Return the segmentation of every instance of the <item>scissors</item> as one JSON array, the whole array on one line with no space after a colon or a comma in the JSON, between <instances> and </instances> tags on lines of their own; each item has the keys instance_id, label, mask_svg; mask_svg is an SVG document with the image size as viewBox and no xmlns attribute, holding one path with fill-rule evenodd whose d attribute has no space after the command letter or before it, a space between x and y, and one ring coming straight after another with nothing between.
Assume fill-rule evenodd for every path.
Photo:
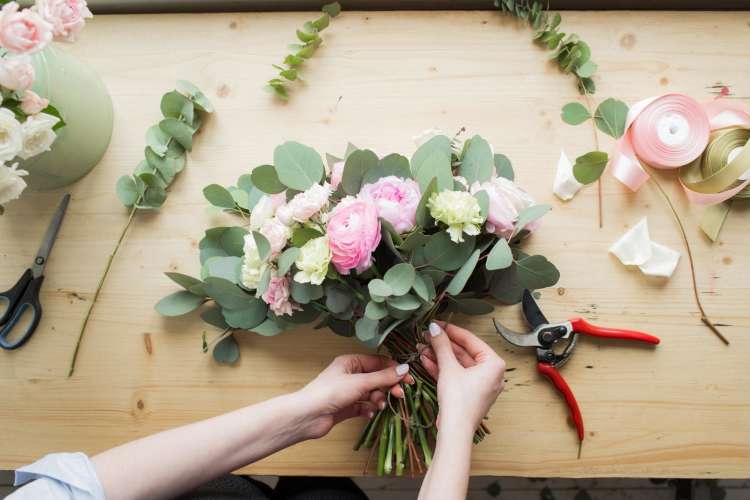
<instances>
[{"instance_id":1,"label":"scissors","mask_svg":"<svg viewBox=\"0 0 750 500\"><path fill-rule=\"evenodd\" d=\"M44 279L43 272L70 200L70 195L66 193L59 205L46 232L32 266L26 270L18 281L10 290L0 293L0 304L7 303L6 307L0 318L0 347L7 350L17 349L28 341L37 328L42 316L42 308L39 299L39 292ZM32 311L32 319L25 332L13 339L9 339L10 334L27 309Z\"/></svg>"}]
</instances>

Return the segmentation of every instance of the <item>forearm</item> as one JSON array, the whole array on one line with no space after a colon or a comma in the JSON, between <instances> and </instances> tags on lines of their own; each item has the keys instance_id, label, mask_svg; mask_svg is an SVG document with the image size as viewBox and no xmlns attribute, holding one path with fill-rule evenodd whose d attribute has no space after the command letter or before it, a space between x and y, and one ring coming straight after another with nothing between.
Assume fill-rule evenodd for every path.
<instances>
[{"instance_id":1,"label":"forearm","mask_svg":"<svg viewBox=\"0 0 750 500\"><path fill-rule=\"evenodd\" d=\"M293 394L279 397L229 413L150 436L101 453L93 458L97 474L109 500L147 498L151 499L172 497L189 490L214 478L256 461L306 438L305 425L307 417Z\"/></svg>"},{"instance_id":2,"label":"forearm","mask_svg":"<svg viewBox=\"0 0 750 500\"><path fill-rule=\"evenodd\" d=\"M432 500L436 499L447 500L466 500L470 468L472 447L474 430L463 421L453 425L448 422L441 422L441 427L438 434L433 460L420 489L419 500Z\"/></svg>"}]
</instances>

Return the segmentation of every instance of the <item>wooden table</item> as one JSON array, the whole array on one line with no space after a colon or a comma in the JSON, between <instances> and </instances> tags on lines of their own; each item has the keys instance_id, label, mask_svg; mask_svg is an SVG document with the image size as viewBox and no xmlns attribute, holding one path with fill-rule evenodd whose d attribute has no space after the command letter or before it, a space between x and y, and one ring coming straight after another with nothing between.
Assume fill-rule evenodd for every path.
<instances>
[{"instance_id":1,"label":"wooden table","mask_svg":"<svg viewBox=\"0 0 750 500\"><path fill-rule=\"evenodd\" d=\"M564 373L580 402L588 430L582 456L576 460L577 443L560 396L536 375L532 353L509 348L495 335L490 316L461 320L498 349L509 365L507 388L490 414L491 436L474 451L473 474L546 476L750 477L750 342L748 212L732 214L718 243L711 246L696 228L697 214L667 176L663 179L687 225L703 301L732 343L728 348L701 325L691 294L689 272L685 257L670 281L651 279L623 266L606 252L611 242L647 214L653 239L684 252L676 226L652 184L633 195L607 174L604 178L604 229L596 227L596 189L585 189L573 202L561 203L552 195L551 184L561 147L572 157L592 149L591 129L564 125L559 118L560 106L578 98L572 79L545 61L547 54L532 44L530 32L493 12L345 12L325 33L325 45L305 69L308 85L295 86L290 104L280 104L260 89L309 13L98 16L72 50L99 70L111 91L116 111L115 132L109 151L99 167L69 190L74 197L50 262L42 295L46 315L33 340L18 352L0 352L0 468L13 468L51 451L78 450L93 453L137 437L213 415L301 387L336 355L361 349L355 341L304 328L272 338L240 334L242 360L236 367L219 366L201 352L201 334L208 329L196 316L168 320L154 313L153 303L176 288L161 272L171 270L198 274L197 244L205 228L221 223L220 217L206 214L201 188L212 182L230 184L241 174L272 159L273 146L293 138L323 151L342 153L347 141L384 152L413 152L412 136L431 126L452 132L463 126L487 139L513 160L519 180L539 201L555 205L528 247L552 259L563 273L558 288L542 291L541 303L552 319L578 314L607 325L621 325L650 331L664 340L656 350L585 338ZM704 99L716 81L729 83L738 95L750 96L747 50L750 13L570 13L564 15L563 29L577 32L591 44L599 69L597 98L616 96L629 102L672 89ZM100 275L128 216L114 195L114 181L141 160L146 128L159 119L159 98L179 77L193 80L210 95L217 109L160 213L138 215L107 280L82 344L76 375L65 378L78 332ZM361 423L340 425L325 439L294 447L244 470L261 474L361 475L367 453L350 450ZM0 288L11 284L29 262L62 192L27 194L0 218ZM521 328L518 306L495 311L503 321Z\"/></svg>"}]
</instances>

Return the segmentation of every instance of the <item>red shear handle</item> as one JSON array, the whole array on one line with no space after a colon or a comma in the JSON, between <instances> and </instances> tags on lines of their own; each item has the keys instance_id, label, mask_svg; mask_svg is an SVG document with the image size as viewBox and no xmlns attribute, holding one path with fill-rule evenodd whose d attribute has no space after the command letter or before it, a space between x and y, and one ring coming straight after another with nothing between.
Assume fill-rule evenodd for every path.
<instances>
[{"instance_id":1,"label":"red shear handle","mask_svg":"<svg viewBox=\"0 0 750 500\"><path fill-rule=\"evenodd\" d=\"M612 338L639 341L654 344L660 344L660 339L649 334L637 331L621 329L600 327L592 324L581 318L575 318L570 321L574 332L599 337Z\"/></svg>"},{"instance_id":2,"label":"red shear handle","mask_svg":"<svg viewBox=\"0 0 750 500\"><path fill-rule=\"evenodd\" d=\"M571 415L576 427L579 441L583 441L584 437L584 428L582 416L577 402L569 386L554 366L540 361L537 365L538 372L547 377L553 383L556 388L564 397L569 408Z\"/></svg>"}]
</instances>

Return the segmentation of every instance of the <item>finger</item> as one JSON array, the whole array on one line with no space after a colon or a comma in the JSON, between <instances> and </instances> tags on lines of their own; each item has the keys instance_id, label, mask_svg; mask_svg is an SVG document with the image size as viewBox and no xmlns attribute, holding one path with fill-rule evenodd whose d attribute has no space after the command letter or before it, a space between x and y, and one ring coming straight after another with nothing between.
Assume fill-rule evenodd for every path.
<instances>
[{"instance_id":1,"label":"finger","mask_svg":"<svg viewBox=\"0 0 750 500\"><path fill-rule=\"evenodd\" d=\"M439 369L434 357L434 353L432 353L433 358L428 357L427 349L425 350L420 357L423 366L429 374L433 379L437 380L439 375Z\"/></svg>"},{"instance_id":2,"label":"finger","mask_svg":"<svg viewBox=\"0 0 750 500\"><path fill-rule=\"evenodd\" d=\"M386 397L385 393L381 390L376 390L371 392L370 397L370 402L378 408L378 409L383 410L386 405L385 401Z\"/></svg>"},{"instance_id":3,"label":"finger","mask_svg":"<svg viewBox=\"0 0 750 500\"><path fill-rule=\"evenodd\" d=\"M450 339L445 333L442 327L434 322L429 325L431 347L436 355L438 364L444 367L454 365L458 363L451 347Z\"/></svg>"},{"instance_id":4,"label":"finger","mask_svg":"<svg viewBox=\"0 0 750 500\"><path fill-rule=\"evenodd\" d=\"M465 368L468 368L476 365L477 361L461 346L451 341L451 346L458 362Z\"/></svg>"},{"instance_id":5,"label":"finger","mask_svg":"<svg viewBox=\"0 0 750 500\"><path fill-rule=\"evenodd\" d=\"M491 354L494 355L495 351L487 344L478 337L469 331L455 325L443 322L439 322L449 338L455 343L465 349L468 354L478 361L481 361Z\"/></svg>"},{"instance_id":6,"label":"finger","mask_svg":"<svg viewBox=\"0 0 750 500\"><path fill-rule=\"evenodd\" d=\"M371 419L374 415L375 410L369 403L361 402L357 402L337 412L334 417L334 425L346 420L359 416L363 416Z\"/></svg>"},{"instance_id":7,"label":"finger","mask_svg":"<svg viewBox=\"0 0 750 500\"><path fill-rule=\"evenodd\" d=\"M358 384L361 390L369 392L378 389L387 388L396 385L403 380L408 373L409 369L409 364L402 364L394 367L390 367L369 373L362 373L355 375Z\"/></svg>"},{"instance_id":8,"label":"finger","mask_svg":"<svg viewBox=\"0 0 750 500\"><path fill-rule=\"evenodd\" d=\"M395 397L401 399L403 399L405 396L403 388L399 385L395 385L390 389L390 393Z\"/></svg>"},{"instance_id":9,"label":"finger","mask_svg":"<svg viewBox=\"0 0 750 500\"><path fill-rule=\"evenodd\" d=\"M336 358L335 362L341 365L346 373L366 373L379 371L398 364L395 361L385 356L360 354L354 354L350 355L343 355Z\"/></svg>"}]
</instances>

